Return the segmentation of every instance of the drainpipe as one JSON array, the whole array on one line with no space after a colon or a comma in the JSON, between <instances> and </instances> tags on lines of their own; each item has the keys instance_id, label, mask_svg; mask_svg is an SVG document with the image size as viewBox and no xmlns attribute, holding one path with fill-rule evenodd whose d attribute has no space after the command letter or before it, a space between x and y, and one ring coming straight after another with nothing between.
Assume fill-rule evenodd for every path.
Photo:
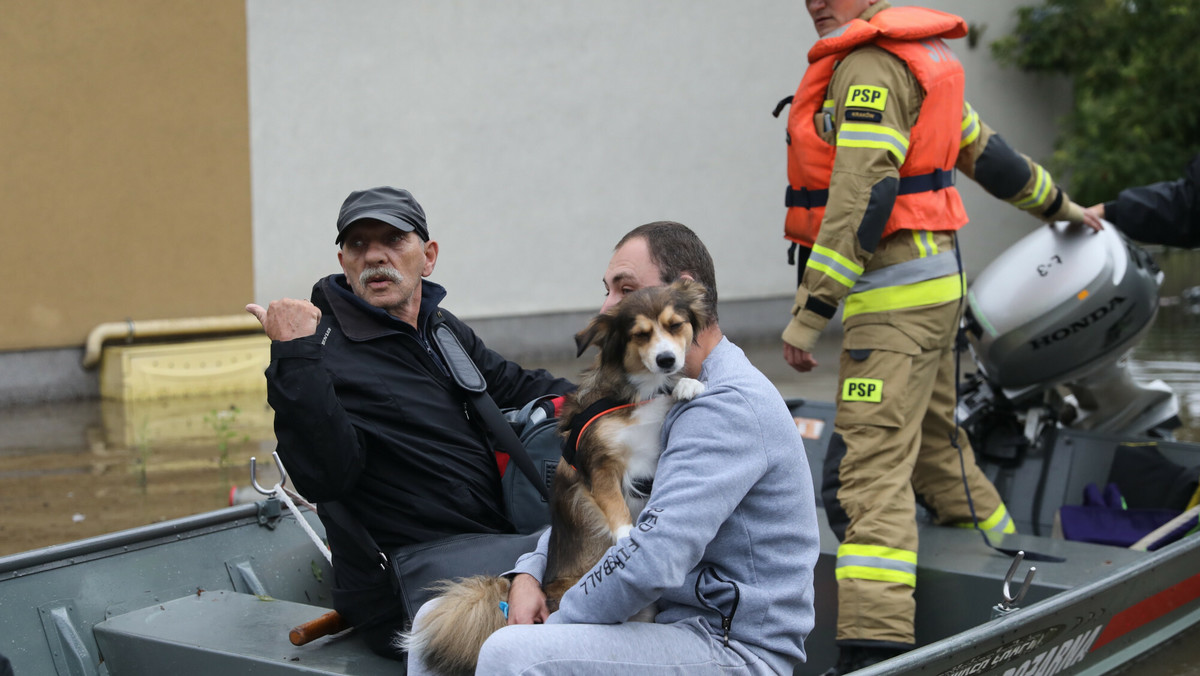
<instances>
[{"instance_id":1,"label":"drainpipe","mask_svg":"<svg viewBox=\"0 0 1200 676\"><path fill-rule=\"evenodd\" d=\"M84 369L96 366L100 361L103 343L108 340L119 339L131 340L135 338L255 332L262 332L262 326L255 316L248 314L191 318L115 322L100 324L91 331L87 337L82 362Z\"/></svg>"}]
</instances>

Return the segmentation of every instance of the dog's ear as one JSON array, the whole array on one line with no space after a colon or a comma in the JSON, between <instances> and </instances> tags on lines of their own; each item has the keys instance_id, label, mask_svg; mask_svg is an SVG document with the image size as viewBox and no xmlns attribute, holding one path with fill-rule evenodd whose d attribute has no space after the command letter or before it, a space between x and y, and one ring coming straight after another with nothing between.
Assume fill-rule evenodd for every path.
<instances>
[{"instance_id":1,"label":"dog's ear","mask_svg":"<svg viewBox=\"0 0 1200 676\"><path fill-rule=\"evenodd\" d=\"M675 297L674 302L677 308L685 308L689 316L694 332L697 333L713 321L708 308L706 289L702 283L686 278L682 278L671 283L671 290Z\"/></svg>"},{"instance_id":2,"label":"dog's ear","mask_svg":"<svg viewBox=\"0 0 1200 676\"><path fill-rule=\"evenodd\" d=\"M603 343L612 328L612 316L608 314L597 314L584 329L575 335L575 340L577 348L577 358L583 354L591 345L597 345Z\"/></svg>"}]
</instances>

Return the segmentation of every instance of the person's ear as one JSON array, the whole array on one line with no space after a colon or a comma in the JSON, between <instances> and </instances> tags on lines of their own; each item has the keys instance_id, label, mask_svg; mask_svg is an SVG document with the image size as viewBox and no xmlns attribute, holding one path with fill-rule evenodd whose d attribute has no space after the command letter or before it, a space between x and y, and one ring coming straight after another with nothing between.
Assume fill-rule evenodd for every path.
<instances>
[{"instance_id":1,"label":"person's ear","mask_svg":"<svg viewBox=\"0 0 1200 676\"><path fill-rule=\"evenodd\" d=\"M422 277L427 277L431 275L434 269L438 255L439 250L438 243L432 240L425 243L425 264L422 273Z\"/></svg>"}]
</instances>

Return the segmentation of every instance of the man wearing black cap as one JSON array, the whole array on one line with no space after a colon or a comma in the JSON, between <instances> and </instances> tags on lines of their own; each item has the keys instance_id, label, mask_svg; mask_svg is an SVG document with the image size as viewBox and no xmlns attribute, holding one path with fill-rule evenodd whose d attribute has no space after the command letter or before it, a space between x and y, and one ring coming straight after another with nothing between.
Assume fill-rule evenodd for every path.
<instances>
[{"instance_id":1,"label":"man wearing black cap","mask_svg":"<svg viewBox=\"0 0 1200 676\"><path fill-rule=\"evenodd\" d=\"M408 191L383 187L350 193L337 219L338 258L344 272L317 281L310 300L284 299L271 302L267 309L251 303L246 310L258 317L272 341L271 362L267 370L268 402L274 410L279 453L297 490L313 502L338 501L362 523L384 550L467 532L496 533L513 531L501 503L498 466L485 434L469 416L464 392L456 386L427 332L434 313L455 333L486 379L489 393L500 407L519 406L540 395L570 391L573 385L542 370L529 371L489 350L467 325L439 306L447 291L438 284L422 279L433 273L439 246L430 239L424 211ZM406 619L394 600L386 575L338 524L322 514L334 561L334 608L361 631L375 652L400 659L389 641Z\"/></svg>"}]
</instances>

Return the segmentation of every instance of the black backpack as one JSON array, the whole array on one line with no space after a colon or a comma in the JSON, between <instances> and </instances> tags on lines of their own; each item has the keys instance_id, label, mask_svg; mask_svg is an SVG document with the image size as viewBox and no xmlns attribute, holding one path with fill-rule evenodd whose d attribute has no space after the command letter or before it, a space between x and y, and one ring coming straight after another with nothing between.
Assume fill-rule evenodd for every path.
<instances>
[{"instance_id":1,"label":"black backpack","mask_svg":"<svg viewBox=\"0 0 1200 676\"><path fill-rule=\"evenodd\" d=\"M528 403L522 408L505 411L505 416L534 465L548 496L553 483L553 478L562 454L562 441L557 432L559 420L555 415L555 399L562 395L546 395ZM504 505L511 521L519 533L530 533L540 530L550 522L550 506L548 501L523 472L510 466L504 473L501 481Z\"/></svg>"}]
</instances>

